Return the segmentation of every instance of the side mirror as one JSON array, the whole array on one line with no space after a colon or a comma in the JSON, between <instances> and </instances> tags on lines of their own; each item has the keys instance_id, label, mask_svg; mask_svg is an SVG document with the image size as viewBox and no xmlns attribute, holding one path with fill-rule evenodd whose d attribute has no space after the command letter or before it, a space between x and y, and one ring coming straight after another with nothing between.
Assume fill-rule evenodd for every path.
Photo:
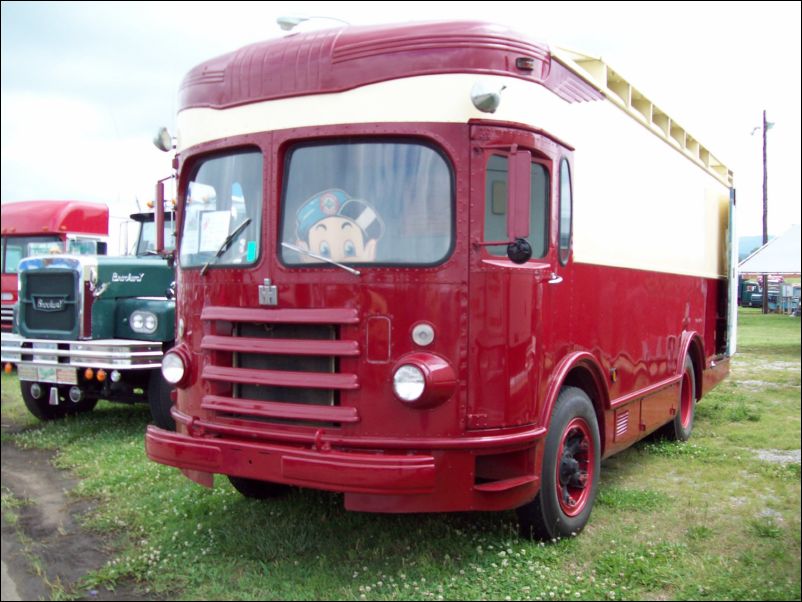
<instances>
[{"instance_id":1,"label":"side mirror","mask_svg":"<svg viewBox=\"0 0 802 602\"><path fill-rule=\"evenodd\" d=\"M125 220L119 224L119 248L120 254L125 255L129 255L130 250L129 247L129 225L131 222L131 220Z\"/></svg>"},{"instance_id":2,"label":"side mirror","mask_svg":"<svg viewBox=\"0 0 802 602\"><path fill-rule=\"evenodd\" d=\"M507 255L510 260L517 264L522 264L527 262L532 256L532 249L530 244L524 238L519 238L511 242L507 247Z\"/></svg>"},{"instance_id":3,"label":"side mirror","mask_svg":"<svg viewBox=\"0 0 802 602\"><path fill-rule=\"evenodd\" d=\"M154 146L164 152L170 152L174 147L172 137L166 127L160 127L153 139Z\"/></svg>"},{"instance_id":4,"label":"side mirror","mask_svg":"<svg viewBox=\"0 0 802 602\"><path fill-rule=\"evenodd\" d=\"M165 220L164 205L164 180L158 180L156 187L155 225L156 247L155 251L160 254L164 249L164 224Z\"/></svg>"}]
</instances>

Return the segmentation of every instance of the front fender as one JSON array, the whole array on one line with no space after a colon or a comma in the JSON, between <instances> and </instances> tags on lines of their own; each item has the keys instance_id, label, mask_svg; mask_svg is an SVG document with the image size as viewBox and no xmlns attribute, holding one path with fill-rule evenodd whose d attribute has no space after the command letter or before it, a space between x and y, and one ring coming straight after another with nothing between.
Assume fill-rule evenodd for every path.
<instances>
[{"instance_id":1,"label":"front fender","mask_svg":"<svg viewBox=\"0 0 802 602\"><path fill-rule=\"evenodd\" d=\"M115 306L115 337L125 339L156 341L171 341L175 339L175 300L169 300L165 298L149 298L130 298L118 300ZM158 320L158 324L155 332L150 334L134 332L129 323L130 316L135 310L147 311L155 314Z\"/></svg>"},{"instance_id":2,"label":"front fender","mask_svg":"<svg viewBox=\"0 0 802 602\"><path fill-rule=\"evenodd\" d=\"M680 343L680 352L676 360L675 375L681 377L684 370L684 358L689 355L694 365L697 401L702 395L703 375L706 365L703 338L695 331L683 331Z\"/></svg>"},{"instance_id":3,"label":"front fender","mask_svg":"<svg viewBox=\"0 0 802 602\"><path fill-rule=\"evenodd\" d=\"M584 390L589 396L595 407L600 429L603 429L603 411L610 408L610 396L603 370L595 356L587 351L578 351L565 356L558 364L551 376L543 406L540 415L540 424L548 429L553 410L560 392L564 385L576 386Z\"/></svg>"}]
</instances>

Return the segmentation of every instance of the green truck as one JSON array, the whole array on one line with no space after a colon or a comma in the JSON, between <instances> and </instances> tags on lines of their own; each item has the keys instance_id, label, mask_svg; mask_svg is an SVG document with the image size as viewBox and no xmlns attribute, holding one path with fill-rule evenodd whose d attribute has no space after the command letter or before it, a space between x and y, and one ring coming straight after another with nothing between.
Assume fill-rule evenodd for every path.
<instances>
[{"instance_id":1,"label":"green truck","mask_svg":"<svg viewBox=\"0 0 802 602\"><path fill-rule=\"evenodd\" d=\"M173 429L171 388L161 376L161 358L174 343L175 289L172 255L155 255L156 233L153 213L140 213L131 217L140 224L135 256L106 256L48 255L26 258L19 265L19 301L15 309L14 324L19 346L16 364L23 400L32 414L41 420L51 420L92 410L99 399L129 403L148 402L154 422L161 427ZM164 230L173 229L169 213ZM168 246L173 239L171 232L164 236Z\"/></svg>"}]
</instances>

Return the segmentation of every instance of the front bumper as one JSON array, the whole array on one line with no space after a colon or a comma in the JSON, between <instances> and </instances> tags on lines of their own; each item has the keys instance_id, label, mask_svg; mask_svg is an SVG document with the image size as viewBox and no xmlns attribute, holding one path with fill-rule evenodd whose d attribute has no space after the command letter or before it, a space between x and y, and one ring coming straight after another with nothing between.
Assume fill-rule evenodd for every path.
<instances>
[{"instance_id":1,"label":"front bumper","mask_svg":"<svg viewBox=\"0 0 802 602\"><path fill-rule=\"evenodd\" d=\"M398 455L373 454L361 452L306 449L287 445L248 442L239 440L201 439L149 426L146 435L146 451L151 460L185 469L272 481L333 491L381 494L423 494L432 492L435 485L435 458L428 454Z\"/></svg>"},{"instance_id":2,"label":"front bumper","mask_svg":"<svg viewBox=\"0 0 802 602\"><path fill-rule=\"evenodd\" d=\"M410 441L410 447L401 448L402 441L389 439L383 449L374 438L369 449L361 448L357 438L349 446L344 438L333 446L331 437L319 431L315 441L305 443L210 436L199 420L186 425L186 417L174 408L173 415L182 432L177 433L149 426L145 438L147 456L152 460L181 469L190 478L209 487L213 484L213 473L344 493L346 509L352 510L395 513L476 510L500 510L514 508L532 499L538 491L539 460L534 460L544 431L538 428L500 436L428 441L434 444L427 449L422 446L422 440ZM528 471L487 482L476 478L477 457L493 457L493 455L528 454L532 459Z\"/></svg>"},{"instance_id":3,"label":"front bumper","mask_svg":"<svg viewBox=\"0 0 802 602\"><path fill-rule=\"evenodd\" d=\"M2 347L4 362L7 355L17 359L9 360L17 364L19 378L23 381L51 382L58 384L77 384L77 370L86 368L123 371L130 370L148 370L160 368L163 355L163 344L159 342L118 339L67 341L43 339L28 339L17 337L14 341L4 335Z\"/></svg>"},{"instance_id":4,"label":"front bumper","mask_svg":"<svg viewBox=\"0 0 802 602\"><path fill-rule=\"evenodd\" d=\"M1 334L0 360L3 363L9 362L15 364L20 361L20 355L19 351L23 340L19 335L4 331Z\"/></svg>"}]
</instances>

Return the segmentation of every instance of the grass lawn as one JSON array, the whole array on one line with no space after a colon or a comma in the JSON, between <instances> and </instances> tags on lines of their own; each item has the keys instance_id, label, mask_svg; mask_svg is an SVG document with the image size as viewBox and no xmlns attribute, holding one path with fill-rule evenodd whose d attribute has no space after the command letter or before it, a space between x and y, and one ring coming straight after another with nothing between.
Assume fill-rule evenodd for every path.
<instances>
[{"instance_id":1,"label":"grass lawn","mask_svg":"<svg viewBox=\"0 0 802 602\"><path fill-rule=\"evenodd\" d=\"M299 490L278 501L260 502L243 498L220 476L212 491L199 487L171 468L147 461L142 437L149 417L147 408L100 403L92 414L41 425L22 406L15 375L2 375L2 421L26 425L18 434L4 435L22 448L57 448L56 462L82 479L74 495L95 497L101 504L85 525L115 537L118 553L101 569L87 577L82 587L134 579L143 591L181 599L421 599L425 600L506 599L621 599L800 600L800 321L782 316L761 316L758 310L740 310L739 353L734 357L731 375L697 407L695 433L687 445L648 440L602 463L600 494L588 528L578 537L548 545L523 541L516 536L514 512L417 515L376 515L345 512L337 494ZM12 514L16 501L3 494L3 511Z\"/></svg>"}]
</instances>

